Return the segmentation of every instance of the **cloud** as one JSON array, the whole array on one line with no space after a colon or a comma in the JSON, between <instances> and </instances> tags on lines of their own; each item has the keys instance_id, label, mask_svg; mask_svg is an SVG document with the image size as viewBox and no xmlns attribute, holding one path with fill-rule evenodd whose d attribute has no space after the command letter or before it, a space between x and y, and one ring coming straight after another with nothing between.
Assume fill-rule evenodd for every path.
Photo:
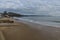
<instances>
[{"instance_id":1,"label":"cloud","mask_svg":"<svg viewBox=\"0 0 60 40\"><path fill-rule=\"evenodd\" d=\"M41 11L42 12L44 13L45 12L51 15L60 15L60 0L0 0L0 8L11 8L15 9L26 8L35 8L37 10L35 10L38 15Z\"/></svg>"},{"instance_id":2,"label":"cloud","mask_svg":"<svg viewBox=\"0 0 60 40\"><path fill-rule=\"evenodd\" d=\"M23 7L23 4L19 1L21 0L1 0L3 1L0 0L0 8L15 8L13 9Z\"/></svg>"}]
</instances>

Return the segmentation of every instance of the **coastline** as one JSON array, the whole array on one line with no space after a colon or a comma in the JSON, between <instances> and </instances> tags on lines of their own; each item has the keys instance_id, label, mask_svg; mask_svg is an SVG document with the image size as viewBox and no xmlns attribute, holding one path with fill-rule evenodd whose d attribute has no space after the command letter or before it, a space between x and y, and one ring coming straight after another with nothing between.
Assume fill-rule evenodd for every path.
<instances>
[{"instance_id":1,"label":"coastline","mask_svg":"<svg viewBox=\"0 0 60 40\"><path fill-rule=\"evenodd\" d=\"M19 18L15 18L19 21L22 21L23 23L23 21L35 24L38 24L46 26L58 27L60 27L60 23L58 23L50 21L36 21L27 19Z\"/></svg>"},{"instance_id":2,"label":"coastline","mask_svg":"<svg viewBox=\"0 0 60 40\"><path fill-rule=\"evenodd\" d=\"M28 22L20 20L20 22L24 23L28 25L32 28L38 30L39 30L39 32L43 33L41 34L45 39L43 40L60 40L60 27L50 26L42 25L30 22Z\"/></svg>"},{"instance_id":3,"label":"coastline","mask_svg":"<svg viewBox=\"0 0 60 40\"><path fill-rule=\"evenodd\" d=\"M29 22L27 22L20 20L20 22L15 20L16 22L15 23L16 25L13 25L14 23L12 25L8 24L10 25L3 25L1 26L0 24L0 32L1 30L6 40L60 40L60 28L56 27L48 26L38 24ZM20 25L17 25L18 23ZM2 28L2 26L3 26L3 27Z\"/></svg>"}]
</instances>

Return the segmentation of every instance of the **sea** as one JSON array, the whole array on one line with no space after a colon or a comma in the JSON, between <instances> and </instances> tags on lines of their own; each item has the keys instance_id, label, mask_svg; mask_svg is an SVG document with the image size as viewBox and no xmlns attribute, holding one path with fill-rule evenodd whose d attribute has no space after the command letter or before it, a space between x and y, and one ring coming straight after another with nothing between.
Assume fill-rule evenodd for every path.
<instances>
[{"instance_id":1,"label":"sea","mask_svg":"<svg viewBox=\"0 0 60 40\"><path fill-rule=\"evenodd\" d=\"M16 19L25 21L35 23L43 25L56 27L60 27L60 16L54 16L50 17L22 17L16 18Z\"/></svg>"}]
</instances>

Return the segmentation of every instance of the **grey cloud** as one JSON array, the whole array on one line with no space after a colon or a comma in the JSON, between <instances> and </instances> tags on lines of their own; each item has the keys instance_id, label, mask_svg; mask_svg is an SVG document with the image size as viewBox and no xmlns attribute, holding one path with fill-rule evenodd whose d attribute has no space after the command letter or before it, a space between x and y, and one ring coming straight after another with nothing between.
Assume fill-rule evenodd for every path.
<instances>
[{"instance_id":1,"label":"grey cloud","mask_svg":"<svg viewBox=\"0 0 60 40\"><path fill-rule=\"evenodd\" d=\"M43 13L44 14L56 15L57 14L58 15L59 14L60 15L59 13L60 13L60 12L57 12L60 11L60 0L10 0L8 1L8 0L4 0L4 1L3 0L0 0L1 3L0 3L0 8L2 7L3 8L6 7L7 4L9 8L16 8L17 9L18 8L19 9L25 8L28 9L29 11L32 10L32 12L34 12L35 14L40 14L40 13ZM36 9L36 10L33 10L33 9ZM10 2L11 4L9 4ZM1 4L3 4L1 5ZM12 5L13 4L13 5ZM29 8L29 9L28 8ZM29 9L30 9L30 10ZM56 13L55 13L56 12ZM57 13L58 13L58 14Z\"/></svg>"}]
</instances>

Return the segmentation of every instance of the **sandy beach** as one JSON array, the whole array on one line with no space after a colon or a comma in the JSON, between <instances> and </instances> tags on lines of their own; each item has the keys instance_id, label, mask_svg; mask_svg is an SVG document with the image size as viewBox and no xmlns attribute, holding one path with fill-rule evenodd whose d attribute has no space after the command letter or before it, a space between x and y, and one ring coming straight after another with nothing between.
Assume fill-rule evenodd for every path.
<instances>
[{"instance_id":1,"label":"sandy beach","mask_svg":"<svg viewBox=\"0 0 60 40\"><path fill-rule=\"evenodd\" d=\"M0 30L2 33L4 37L5 38L1 40L60 40L60 28L50 26L46 26L38 24L27 22L23 21L17 22L17 21L14 23L8 23L2 24L4 23L0 24Z\"/></svg>"}]
</instances>

